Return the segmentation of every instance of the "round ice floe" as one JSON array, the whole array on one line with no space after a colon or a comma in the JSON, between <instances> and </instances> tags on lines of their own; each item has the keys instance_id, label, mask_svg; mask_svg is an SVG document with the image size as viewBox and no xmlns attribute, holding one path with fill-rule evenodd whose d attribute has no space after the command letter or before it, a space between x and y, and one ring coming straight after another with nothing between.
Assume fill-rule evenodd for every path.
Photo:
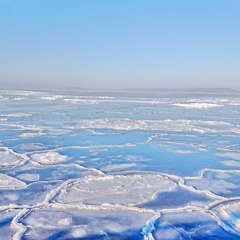
<instances>
[{"instance_id":1,"label":"round ice floe","mask_svg":"<svg viewBox=\"0 0 240 240\"><path fill-rule=\"evenodd\" d=\"M25 183L14 178L7 175L3 174L0 173L0 189L12 189L19 188L23 188L27 185Z\"/></svg>"},{"instance_id":2,"label":"round ice floe","mask_svg":"<svg viewBox=\"0 0 240 240\"><path fill-rule=\"evenodd\" d=\"M95 177L91 176L83 179L79 181L71 187L63 190L59 198L59 202L70 203L81 203L97 205L106 203L115 204L130 205L139 204L151 200L155 198L158 192L163 192L172 191L176 186L176 184L164 177L158 174L133 174L131 175L111 175L99 177Z\"/></svg>"},{"instance_id":3,"label":"round ice floe","mask_svg":"<svg viewBox=\"0 0 240 240\"><path fill-rule=\"evenodd\" d=\"M67 158L67 156L59 154L60 153L54 152L47 152L45 153L40 153L34 154L31 156L32 160L33 160L39 163L44 164L53 164L65 161Z\"/></svg>"}]
</instances>

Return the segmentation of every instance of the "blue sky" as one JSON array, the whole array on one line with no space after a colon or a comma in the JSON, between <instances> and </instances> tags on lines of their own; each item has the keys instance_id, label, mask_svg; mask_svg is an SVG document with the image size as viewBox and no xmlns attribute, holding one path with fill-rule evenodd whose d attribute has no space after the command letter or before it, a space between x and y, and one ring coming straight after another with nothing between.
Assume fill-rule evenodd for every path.
<instances>
[{"instance_id":1,"label":"blue sky","mask_svg":"<svg viewBox=\"0 0 240 240\"><path fill-rule=\"evenodd\" d=\"M58 88L66 87L87 88L116 88L137 87L141 88L198 87L227 87L240 89L240 0L114 0L0 0L0 83L21 86L51 87Z\"/></svg>"}]
</instances>

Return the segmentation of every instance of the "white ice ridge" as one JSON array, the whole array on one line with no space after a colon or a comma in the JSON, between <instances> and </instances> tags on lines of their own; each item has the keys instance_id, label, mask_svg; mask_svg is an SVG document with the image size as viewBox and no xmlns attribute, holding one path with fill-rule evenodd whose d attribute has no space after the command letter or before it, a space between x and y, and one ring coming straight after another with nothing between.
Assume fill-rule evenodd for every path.
<instances>
[{"instance_id":1,"label":"white ice ridge","mask_svg":"<svg viewBox=\"0 0 240 240\"><path fill-rule=\"evenodd\" d=\"M146 202L154 199L157 197L157 193L161 192L165 192L172 191L178 186L166 177L164 177L158 174L153 174L149 173L147 174L137 174L119 175L91 176L81 179L76 182L71 186L67 185L65 189L62 189L61 193L58 200L63 203L81 203L93 205L110 204L119 204L123 205L132 206Z\"/></svg>"},{"instance_id":2,"label":"white ice ridge","mask_svg":"<svg viewBox=\"0 0 240 240\"><path fill-rule=\"evenodd\" d=\"M165 120L133 120L126 118L122 119L110 118L102 118L104 119L86 120L82 121L80 128L87 129L91 128L92 129L102 129L125 130L150 130L171 131L178 132L180 131L206 133L227 132L236 132L240 131L240 127L231 124L227 122L219 121L213 121L191 120L182 119L176 120L169 119Z\"/></svg>"},{"instance_id":3,"label":"white ice ridge","mask_svg":"<svg viewBox=\"0 0 240 240\"><path fill-rule=\"evenodd\" d=\"M18 229L18 230L14 236L13 235L13 240L21 240L24 233L27 231L27 227L25 226L21 223L20 222L22 218L26 217L26 215L31 211L28 209L21 209L23 210L19 212L13 219L11 223L11 226L16 229Z\"/></svg>"},{"instance_id":4,"label":"white ice ridge","mask_svg":"<svg viewBox=\"0 0 240 240\"><path fill-rule=\"evenodd\" d=\"M67 160L67 156L59 154L58 152L51 151L49 152L38 153L31 155L31 159L41 164L54 164L59 163Z\"/></svg>"},{"instance_id":5,"label":"white ice ridge","mask_svg":"<svg viewBox=\"0 0 240 240\"><path fill-rule=\"evenodd\" d=\"M205 109L218 107L222 107L225 105L212 103L200 102L201 103L197 102L195 103L179 103L173 104L173 106L184 107L182 108L201 109Z\"/></svg>"}]
</instances>

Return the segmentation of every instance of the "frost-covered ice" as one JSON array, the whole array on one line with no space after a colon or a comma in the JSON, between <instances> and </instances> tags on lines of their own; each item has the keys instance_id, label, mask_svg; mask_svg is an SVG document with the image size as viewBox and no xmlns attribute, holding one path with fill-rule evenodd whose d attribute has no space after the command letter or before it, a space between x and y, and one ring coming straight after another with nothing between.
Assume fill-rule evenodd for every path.
<instances>
[{"instance_id":1,"label":"frost-covered ice","mask_svg":"<svg viewBox=\"0 0 240 240\"><path fill-rule=\"evenodd\" d=\"M75 93L16 91L1 90L0 98L0 238L18 240L43 239L47 240L94 239L139 239L150 240L154 239L169 240L179 239L194 240L201 239L236 240L240 238L240 129L239 110L240 96L236 95L223 96L216 94L205 96L188 96L159 93L115 93L83 92Z\"/></svg>"}]
</instances>

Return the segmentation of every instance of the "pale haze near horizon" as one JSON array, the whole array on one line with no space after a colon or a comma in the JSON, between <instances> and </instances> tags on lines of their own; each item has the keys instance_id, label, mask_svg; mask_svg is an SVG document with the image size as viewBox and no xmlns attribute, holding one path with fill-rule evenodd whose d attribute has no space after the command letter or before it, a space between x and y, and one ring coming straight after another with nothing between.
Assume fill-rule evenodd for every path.
<instances>
[{"instance_id":1,"label":"pale haze near horizon","mask_svg":"<svg viewBox=\"0 0 240 240\"><path fill-rule=\"evenodd\" d=\"M190 1L182 0L163 1L155 0L149 1L137 0L129 1L125 0L117 1L103 0L73 1L53 1L49 0L35 1L18 1L0 0L0 87L71 88L91 88L95 89L122 88L210 88L215 87L231 88L240 90L240 43L240 1L234 0L227 1L217 0Z\"/></svg>"}]
</instances>

